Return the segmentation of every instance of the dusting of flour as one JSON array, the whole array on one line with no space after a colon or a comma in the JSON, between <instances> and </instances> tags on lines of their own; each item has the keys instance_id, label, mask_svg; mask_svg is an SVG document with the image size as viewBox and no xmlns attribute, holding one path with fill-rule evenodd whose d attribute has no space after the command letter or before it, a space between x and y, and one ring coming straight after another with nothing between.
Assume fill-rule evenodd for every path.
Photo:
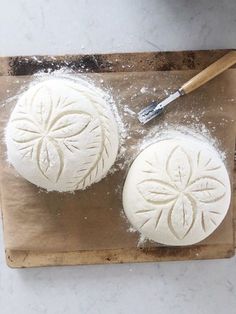
<instances>
[{"instance_id":1,"label":"dusting of flour","mask_svg":"<svg viewBox=\"0 0 236 314\"><path fill-rule=\"evenodd\" d=\"M17 100L20 95L29 87L39 82L53 77L58 78L66 78L70 80L77 81L83 85L91 84L105 97L111 108L118 124L120 139L120 146L117 160L109 172L112 173L124 169L128 170L129 166L137 155L140 152L153 143L162 139L165 139L171 136L181 134L190 135L196 138L212 145L218 152L222 160L226 161L226 153L220 150L220 146L218 140L211 135L210 129L214 131L215 126L212 126L212 121L210 121L206 124L201 123L201 119L205 114L204 108L201 108L201 112L196 110L190 118L185 114L183 114L183 124L190 126L188 127L167 122L159 123L157 119L157 124L151 128L150 127L148 134L142 124L136 131L136 136L140 138L134 145L136 147L131 147L136 153L127 157L127 149L126 140L130 138L132 131L132 120L137 119L135 110L127 104L127 100L114 100L111 89L104 87L104 82L102 78L98 82L86 76L86 73L79 74L69 67L69 63L67 67L52 71L50 68L46 74L45 71L39 72L33 76L33 80L29 84L26 82L21 89L18 95L9 98L4 102L7 103ZM149 87L145 85L137 90L131 97L131 100L135 99L141 95L152 95L154 101L156 98L157 89L154 87ZM122 190L122 185L116 187L117 196L121 196ZM145 243L146 239L140 235L138 246L139 246ZM228 121L223 117L219 125L224 126ZM133 227L129 227L127 231L130 232L137 232ZM165 95L168 96L170 92L169 89L164 91ZM126 122L126 117L129 117L131 122ZM121 214L127 221L122 209ZM223 107L218 107L219 111L223 111ZM124 74L124 80L128 79ZM233 99L227 101L235 101ZM42 62L40 59L38 62Z\"/></svg>"}]
</instances>

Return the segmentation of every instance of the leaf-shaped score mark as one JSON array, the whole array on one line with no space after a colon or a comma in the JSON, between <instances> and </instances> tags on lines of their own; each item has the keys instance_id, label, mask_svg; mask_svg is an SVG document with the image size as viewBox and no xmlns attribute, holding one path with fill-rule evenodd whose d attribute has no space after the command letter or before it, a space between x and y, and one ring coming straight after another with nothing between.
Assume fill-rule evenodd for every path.
<instances>
[{"instance_id":1,"label":"leaf-shaped score mark","mask_svg":"<svg viewBox=\"0 0 236 314\"><path fill-rule=\"evenodd\" d=\"M91 121L91 116L87 113L82 112L74 110L75 111L71 110L71 111L64 112L58 115L57 116L51 123L49 127L49 131L50 135L54 138L68 138L76 136L83 132Z\"/></svg>"},{"instance_id":2,"label":"leaf-shaped score mark","mask_svg":"<svg viewBox=\"0 0 236 314\"><path fill-rule=\"evenodd\" d=\"M32 113L35 118L40 125L45 128L49 121L51 117L55 105L52 98L51 92L48 87L44 86L40 86L33 95L30 102L31 110Z\"/></svg>"},{"instance_id":3,"label":"leaf-shaped score mark","mask_svg":"<svg viewBox=\"0 0 236 314\"><path fill-rule=\"evenodd\" d=\"M62 172L64 165L64 160L63 153L59 145L58 139L62 139L66 140L70 138L74 138L83 132L87 127L91 120L90 114L75 110L70 110L59 114L51 121L49 127L48 136L40 142L39 147L40 147L38 155L39 157L38 165L41 172L46 178L53 182L57 182ZM72 153L72 149L67 145L64 146ZM80 149L75 145L73 145L73 148Z\"/></svg>"},{"instance_id":4,"label":"leaf-shaped score mark","mask_svg":"<svg viewBox=\"0 0 236 314\"><path fill-rule=\"evenodd\" d=\"M43 176L52 182L57 182L59 178L62 171L64 165L62 152L56 141L47 139L43 139L39 141L37 148L37 161L38 167Z\"/></svg>"},{"instance_id":5,"label":"leaf-shaped score mark","mask_svg":"<svg viewBox=\"0 0 236 314\"><path fill-rule=\"evenodd\" d=\"M160 205L169 203L175 199L176 199L177 195L177 191L169 184L164 182L164 181L154 179L152 180L145 180L141 182L137 185L137 188L140 193L145 200L151 203L160 204Z\"/></svg>"},{"instance_id":6,"label":"leaf-shaped score mark","mask_svg":"<svg viewBox=\"0 0 236 314\"><path fill-rule=\"evenodd\" d=\"M200 170L206 171L208 172L217 170L221 168L221 167L218 162L211 157L207 156L209 155L204 154L200 151L199 150L197 157L197 165Z\"/></svg>"},{"instance_id":7,"label":"leaf-shaped score mark","mask_svg":"<svg viewBox=\"0 0 236 314\"><path fill-rule=\"evenodd\" d=\"M175 183L178 188L183 189L186 187L191 176L192 171L189 157L188 156L184 150L179 146L176 146L171 152L168 158L166 166L166 170L171 180Z\"/></svg>"},{"instance_id":8,"label":"leaf-shaped score mark","mask_svg":"<svg viewBox=\"0 0 236 314\"><path fill-rule=\"evenodd\" d=\"M193 182L189 185L188 190L192 195L197 200L204 203L210 203L215 202L219 200L224 197L225 193L225 187L223 183L216 179L212 177L201 177L203 178L198 178Z\"/></svg>"},{"instance_id":9,"label":"leaf-shaped score mark","mask_svg":"<svg viewBox=\"0 0 236 314\"><path fill-rule=\"evenodd\" d=\"M191 202L189 198L183 194L181 194L173 206L169 213L168 222L169 227L173 234L179 239L183 239L187 234L190 230L193 224L194 220L194 216L193 207Z\"/></svg>"},{"instance_id":10,"label":"leaf-shaped score mark","mask_svg":"<svg viewBox=\"0 0 236 314\"><path fill-rule=\"evenodd\" d=\"M30 118L19 118L11 121L13 126L16 130L14 133L13 140L18 143L27 143L32 141L40 137L40 130Z\"/></svg>"}]
</instances>

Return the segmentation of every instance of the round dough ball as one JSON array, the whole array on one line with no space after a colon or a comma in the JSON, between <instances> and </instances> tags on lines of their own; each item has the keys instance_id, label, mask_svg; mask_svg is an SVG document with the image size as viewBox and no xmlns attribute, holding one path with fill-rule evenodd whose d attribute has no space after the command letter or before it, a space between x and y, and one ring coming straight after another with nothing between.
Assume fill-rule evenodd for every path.
<instances>
[{"instance_id":1,"label":"round dough ball","mask_svg":"<svg viewBox=\"0 0 236 314\"><path fill-rule=\"evenodd\" d=\"M38 186L48 190L69 191L84 189L91 184L100 180L105 176L116 159L119 141L117 124L103 93L89 84L84 84L67 79L50 79L29 88L19 99L12 113L6 129L6 141L9 161L24 178Z\"/></svg>"},{"instance_id":2,"label":"round dough ball","mask_svg":"<svg viewBox=\"0 0 236 314\"><path fill-rule=\"evenodd\" d=\"M220 224L224 218L229 208L231 195L230 180L226 169L216 150L209 144L198 140L190 136L181 135L179 138L172 138L160 141L151 145L139 154L133 163L127 176L123 191L123 204L125 212L131 224L145 236L150 239L162 244L171 245L190 245L198 242L209 236Z\"/></svg>"}]
</instances>

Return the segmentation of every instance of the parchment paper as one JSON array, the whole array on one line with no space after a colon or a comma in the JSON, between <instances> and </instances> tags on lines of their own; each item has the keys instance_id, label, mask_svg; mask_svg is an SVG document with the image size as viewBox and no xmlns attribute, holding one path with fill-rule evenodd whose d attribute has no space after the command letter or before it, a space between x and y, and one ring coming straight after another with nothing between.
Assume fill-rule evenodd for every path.
<instances>
[{"instance_id":1,"label":"parchment paper","mask_svg":"<svg viewBox=\"0 0 236 314\"><path fill-rule=\"evenodd\" d=\"M53 192L47 193L20 177L6 161L6 156L4 139L1 143L0 178L2 208L4 220L4 235L6 248L20 250L38 250L54 252L67 251L132 248L137 247L140 235L136 232L132 232L128 230L130 226L123 214L121 196L122 188L129 164L140 151L140 145L144 144L146 137L148 142L159 125L166 129L172 122L177 128L181 125L190 127L204 124L214 138L218 139L219 148L226 153L226 163L231 179L233 174L233 162L235 139L235 126L236 108L234 99L236 99L236 70L229 70L224 73L195 92L179 99L171 105L164 115L156 119L145 127L139 124L135 115L129 112L128 108L136 112L153 100L164 98L166 93L173 91L196 73L192 71L187 71L124 73L106 73L89 75L97 84L110 89L117 104L118 110L127 128L127 136L124 144L125 150L123 159L118 161L124 168L109 175L99 183L93 185L85 191L78 191L74 194ZM207 239L203 241L203 245L212 244L233 244L232 204L227 216L219 228ZM0 98L3 102L16 93L22 86L26 86L33 77L9 77L0 77ZM1 130L1 137L3 140L3 132L11 111L17 100L8 101L0 110ZM149 242L144 245L153 246L159 245ZM115 168L119 167L116 163Z\"/></svg>"}]
</instances>

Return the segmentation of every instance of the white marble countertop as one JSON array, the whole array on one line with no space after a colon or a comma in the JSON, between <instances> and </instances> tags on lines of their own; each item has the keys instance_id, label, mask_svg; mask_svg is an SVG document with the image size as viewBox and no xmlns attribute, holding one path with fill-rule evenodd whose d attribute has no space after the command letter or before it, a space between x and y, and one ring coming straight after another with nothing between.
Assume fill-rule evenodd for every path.
<instances>
[{"instance_id":1,"label":"white marble countertop","mask_svg":"<svg viewBox=\"0 0 236 314\"><path fill-rule=\"evenodd\" d=\"M115 52L169 50L207 49L218 48L236 48L236 0L200 0L196 1L184 0L103 0L99 1L85 0L13 0L11 1L2 1L0 13L0 55L58 54L73 53ZM236 258L225 260L138 264L88 266L13 270L5 266L3 241L1 232L0 251L0 314L32 314L36 313L49 314L75 314L146 313L152 314L161 313L202 314L220 313L236 314Z\"/></svg>"}]
</instances>

